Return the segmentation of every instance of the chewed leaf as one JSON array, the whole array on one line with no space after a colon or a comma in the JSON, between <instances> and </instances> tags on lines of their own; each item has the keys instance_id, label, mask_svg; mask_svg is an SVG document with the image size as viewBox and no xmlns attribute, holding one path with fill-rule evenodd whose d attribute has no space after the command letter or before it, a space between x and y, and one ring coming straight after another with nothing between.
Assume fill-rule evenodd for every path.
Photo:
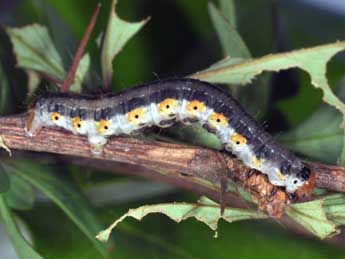
<instances>
[{"instance_id":1,"label":"chewed leaf","mask_svg":"<svg viewBox=\"0 0 345 259\"><path fill-rule=\"evenodd\" d=\"M38 24L34 24L20 28L6 28L7 33L9 36L13 45L15 54L17 59L17 65L22 68L32 72L33 71L45 74L62 82L65 76L65 72L61 58L55 47L53 42L46 27ZM85 54L80 63L77 70L75 81L71 89L78 92L80 91L82 83L90 65L90 58L88 54ZM35 78L36 82L39 79ZM32 82L28 83L32 85Z\"/></svg>"},{"instance_id":2,"label":"chewed leaf","mask_svg":"<svg viewBox=\"0 0 345 259\"><path fill-rule=\"evenodd\" d=\"M105 85L109 85L111 81L113 72L112 64L113 60L117 54L121 51L124 46L142 27L146 23L148 19L138 22L134 23L130 23L123 20L118 17L115 9L117 0L113 0L109 19L103 40L102 45L101 61L103 78Z\"/></svg>"},{"instance_id":3,"label":"chewed leaf","mask_svg":"<svg viewBox=\"0 0 345 259\"><path fill-rule=\"evenodd\" d=\"M46 73L58 79L62 80L64 76L64 72L63 65L61 58L56 49L48 32L47 28L41 25L37 24L27 26L20 28L7 28L6 30L9 36L14 47L14 51L17 58L17 62L18 66L27 69L35 70L41 72Z\"/></svg>"},{"instance_id":4,"label":"chewed leaf","mask_svg":"<svg viewBox=\"0 0 345 259\"><path fill-rule=\"evenodd\" d=\"M312 83L318 87L322 87L324 82L326 64L329 60L332 57L337 53L345 49L345 42L339 42L330 44L283 53L275 54L270 54L257 59L249 60L233 66L224 64L224 66L214 69L195 73L192 77L218 83L246 84L250 82L258 75L265 71L278 71L295 67L298 67L308 72L312 75ZM313 59L313 63L309 61Z\"/></svg>"},{"instance_id":5,"label":"chewed leaf","mask_svg":"<svg viewBox=\"0 0 345 259\"><path fill-rule=\"evenodd\" d=\"M198 200L198 204L205 205L214 206L218 206L219 208L219 204L214 201L210 199L205 196L203 196Z\"/></svg>"},{"instance_id":6,"label":"chewed leaf","mask_svg":"<svg viewBox=\"0 0 345 259\"><path fill-rule=\"evenodd\" d=\"M224 54L231 57L244 58L250 58L251 55L246 45L242 39L239 33L235 30L235 25L230 22L235 20L234 17L231 21L226 18L224 13L223 14L217 9L213 3L209 3L209 10L210 16L216 30L222 46ZM232 13L234 16L233 4L223 5L227 10L232 9ZM227 1L230 2L232 1Z\"/></svg>"},{"instance_id":7,"label":"chewed leaf","mask_svg":"<svg viewBox=\"0 0 345 259\"><path fill-rule=\"evenodd\" d=\"M335 224L326 217L326 214L323 208L323 204L324 200L322 199L312 201L303 203L292 204L287 208L286 213L289 217L301 225L315 235L322 239L338 233L338 229L337 229Z\"/></svg>"},{"instance_id":8,"label":"chewed leaf","mask_svg":"<svg viewBox=\"0 0 345 259\"><path fill-rule=\"evenodd\" d=\"M204 72L199 72L193 75L192 77L212 82L221 83L246 84L250 82L258 75L265 71L279 71L285 69L296 67L300 68L308 72L311 77L311 81L314 86L322 89L324 93L324 100L345 114L345 105L334 95L329 86L325 77L326 71L326 64L335 54L345 49L345 42L338 42L336 43L310 48L293 51L285 53L267 55L263 57L243 62L238 64L219 66L215 69L210 69Z\"/></svg>"},{"instance_id":9,"label":"chewed leaf","mask_svg":"<svg viewBox=\"0 0 345 259\"><path fill-rule=\"evenodd\" d=\"M309 73L311 78L311 82L315 87L323 89L323 100L341 112L345 119L345 104L340 101L338 97L334 94L328 84L326 76L326 69L328 61L336 54L345 49L345 42L341 41L332 44L328 44L315 47L292 51L286 53L272 54L259 58L242 62L241 64L218 66L214 69L209 69L196 73L192 77L203 80L219 83L246 84L250 82L258 75L265 71L278 71L295 67L299 68ZM341 164L345 164L345 145L343 145L341 157Z\"/></svg>"},{"instance_id":10,"label":"chewed leaf","mask_svg":"<svg viewBox=\"0 0 345 259\"><path fill-rule=\"evenodd\" d=\"M220 214L220 208L218 204L204 197L198 203L193 204L189 203L174 203L151 205L143 206L135 209L131 209L125 214L105 230L101 231L97 236L97 239L104 242L108 240L112 230L114 228L127 217L131 217L140 220L149 214L154 213L162 213L178 223L189 218L193 217L209 226L213 230L217 230L217 226L219 219L223 218L225 220L229 222L248 219L260 219L268 217L256 211L245 210L233 208L226 208L223 217Z\"/></svg>"}]
</instances>

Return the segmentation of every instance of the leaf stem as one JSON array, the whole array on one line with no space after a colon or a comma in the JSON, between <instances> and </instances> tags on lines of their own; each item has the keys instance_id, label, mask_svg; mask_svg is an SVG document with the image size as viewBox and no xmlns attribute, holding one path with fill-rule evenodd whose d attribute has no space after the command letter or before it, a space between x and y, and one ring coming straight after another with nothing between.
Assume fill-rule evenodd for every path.
<instances>
[{"instance_id":1,"label":"leaf stem","mask_svg":"<svg viewBox=\"0 0 345 259\"><path fill-rule=\"evenodd\" d=\"M99 2L98 4L87 27L78 47L77 51L73 59L72 65L71 66L64 80L63 84L61 88L61 92L68 92L70 87L74 80L77 69L83 54L86 46L97 19L101 5Z\"/></svg>"}]
</instances>

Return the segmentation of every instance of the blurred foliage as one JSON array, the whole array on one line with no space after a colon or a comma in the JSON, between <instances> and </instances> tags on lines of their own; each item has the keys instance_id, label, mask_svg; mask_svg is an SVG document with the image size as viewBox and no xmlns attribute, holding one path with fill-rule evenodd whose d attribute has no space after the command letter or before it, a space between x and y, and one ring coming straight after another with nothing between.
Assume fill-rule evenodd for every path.
<instances>
[{"instance_id":1,"label":"blurred foliage","mask_svg":"<svg viewBox=\"0 0 345 259\"><path fill-rule=\"evenodd\" d=\"M13 245L19 258L37 259L42 258L31 246L28 242L23 236L20 232L10 209L3 195L0 195L0 218Z\"/></svg>"},{"instance_id":2,"label":"blurred foliage","mask_svg":"<svg viewBox=\"0 0 345 259\"><path fill-rule=\"evenodd\" d=\"M151 16L150 20L116 57L113 67L115 74L112 85L115 92L133 85L158 78L185 76L206 68L222 59L227 55L250 59L249 49L253 57L315 45L344 39L343 29L344 19L293 1L236 1L218 0L210 4L205 0L176 1L154 0L119 0L117 7L118 15L124 20L137 22ZM169 201L194 201L196 197L186 193L160 194L153 198L147 194L146 189L137 187L136 191L143 194L135 198L136 202L113 204L100 208L95 203L92 207L82 193L105 184L123 182L127 177L103 176L91 170L63 165L50 156L39 157L49 166L41 166L30 163L0 161L0 207L0 214L19 256L23 258L39 258L35 251L22 237L16 227L14 213L28 224L37 251L45 258L99 258L105 249L93 237L100 228L99 219L105 225L119 217L130 208L144 203L159 203ZM174 258L178 256L184 258L291 258L343 258L345 251L320 241L309 240L290 234L280 226L266 222L220 223L218 239L213 239L213 232L190 219L177 226L164 217L153 215L139 223L132 220L125 221L117 227L114 236L114 243L107 248L111 258ZM247 87L240 90L235 87L234 93L251 113L269 124L269 131L280 134L280 140L296 151L306 156L333 163L338 160L344 135L339 126L342 116L334 109L321 103L321 93L311 86L309 74L292 69L273 75L266 73ZM13 28L34 23L45 25L49 28L50 40L55 47L53 51L59 66L58 78L62 78L70 64L77 45L96 5L96 0L81 1L35 0L21 0L11 1L1 0L0 5L0 23ZM0 31L0 113L5 114L24 111L28 81L22 70L16 68L8 37ZM87 49L90 56L89 74L84 77L82 73L78 88L84 79L84 89L94 91L102 84L101 53L96 44L96 39L106 27L111 4L110 0L103 0L101 13ZM343 82L338 81L344 76L344 55L339 53L328 65L327 76L330 86L338 85L337 92L342 99L344 91ZM322 206L326 214L320 214L319 220L325 220L324 215L343 215L343 196L330 197L325 200L318 200L308 206L311 211ZM305 218L299 217L306 207L297 207L289 214L297 213L300 221L305 224ZM215 141L202 131L200 137L213 146ZM38 86L43 92L49 83L44 80ZM44 55L50 53L43 48L37 51ZM312 228L319 224L317 220L310 223ZM231 30L223 30L226 25L231 25ZM39 190L39 195L33 191L33 187ZM220 66L233 61L225 60ZM343 218L337 216L332 222ZM24 38L27 47L29 38ZM45 64L41 69L50 69ZM42 193L51 200L42 198ZM179 135L183 130L175 129ZM36 59L37 66L41 61ZM61 210L53 205L53 201Z\"/></svg>"}]
</instances>

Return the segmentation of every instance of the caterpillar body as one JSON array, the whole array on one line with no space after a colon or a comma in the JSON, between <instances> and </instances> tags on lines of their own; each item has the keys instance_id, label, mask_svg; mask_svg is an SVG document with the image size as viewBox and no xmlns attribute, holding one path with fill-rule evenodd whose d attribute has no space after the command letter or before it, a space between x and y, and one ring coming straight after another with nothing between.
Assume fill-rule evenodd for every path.
<instances>
[{"instance_id":1,"label":"caterpillar body","mask_svg":"<svg viewBox=\"0 0 345 259\"><path fill-rule=\"evenodd\" d=\"M38 98L29 111L29 116L26 126L27 135L32 136L36 135L42 127L50 127L54 126L63 128L73 133L87 136L91 147L95 150L101 150L110 136L127 135L146 127L155 126L168 127L177 122L181 122L185 124L198 123L210 132L214 133L224 146L225 150L234 154L248 166L258 170L267 175L272 184L285 187L286 191L291 193L302 187L309 179L311 171L299 158L276 142L263 128L256 120L252 118L234 98L226 91L209 83L193 79L168 79L142 85L130 89L118 94L111 94L100 96L89 96L58 93Z\"/></svg>"}]
</instances>

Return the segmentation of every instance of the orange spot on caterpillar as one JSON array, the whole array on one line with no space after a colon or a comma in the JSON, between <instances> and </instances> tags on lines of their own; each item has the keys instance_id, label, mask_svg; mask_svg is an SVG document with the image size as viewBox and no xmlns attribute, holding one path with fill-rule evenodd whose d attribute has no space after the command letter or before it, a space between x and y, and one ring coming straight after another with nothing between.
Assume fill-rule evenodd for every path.
<instances>
[{"instance_id":1,"label":"orange spot on caterpillar","mask_svg":"<svg viewBox=\"0 0 345 259\"><path fill-rule=\"evenodd\" d=\"M102 133L106 132L109 128L110 127L109 122L110 121L106 120L103 119L97 122L96 123L96 128L98 133Z\"/></svg>"},{"instance_id":2,"label":"orange spot on caterpillar","mask_svg":"<svg viewBox=\"0 0 345 259\"><path fill-rule=\"evenodd\" d=\"M133 124L138 124L140 123L142 118L144 114L144 108L137 108L127 113L127 117L129 122Z\"/></svg>"},{"instance_id":3,"label":"orange spot on caterpillar","mask_svg":"<svg viewBox=\"0 0 345 259\"><path fill-rule=\"evenodd\" d=\"M245 137L237 133L234 133L230 138L231 142L235 143L237 145L241 145L246 144L247 140Z\"/></svg>"},{"instance_id":4,"label":"orange spot on caterpillar","mask_svg":"<svg viewBox=\"0 0 345 259\"><path fill-rule=\"evenodd\" d=\"M228 124L228 120L227 119L224 115L225 114L219 113L214 113L216 112L212 113L210 117L209 118L209 123L213 126L218 126L216 125L222 126L226 126Z\"/></svg>"},{"instance_id":5,"label":"orange spot on caterpillar","mask_svg":"<svg viewBox=\"0 0 345 259\"><path fill-rule=\"evenodd\" d=\"M50 120L53 121L58 121L60 119L61 115L57 112L52 112L50 115Z\"/></svg>"},{"instance_id":6,"label":"orange spot on caterpillar","mask_svg":"<svg viewBox=\"0 0 345 259\"><path fill-rule=\"evenodd\" d=\"M161 102L158 104L159 112L162 114L168 115L170 114L172 109L174 109L177 105L177 100L172 98L168 98L166 99L165 99Z\"/></svg>"},{"instance_id":7,"label":"orange spot on caterpillar","mask_svg":"<svg viewBox=\"0 0 345 259\"><path fill-rule=\"evenodd\" d=\"M77 130L78 132L78 128L79 130L82 126L82 121L80 117L75 117L71 119L73 128Z\"/></svg>"},{"instance_id":8,"label":"orange spot on caterpillar","mask_svg":"<svg viewBox=\"0 0 345 259\"><path fill-rule=\"evenodd\" d=\"M187 107L187 111L190 113L195 115L201 112L205 107L204 103L201 102L197 100L193 100L189 102L188 101Z\"/></svg>"}]
</instances>

